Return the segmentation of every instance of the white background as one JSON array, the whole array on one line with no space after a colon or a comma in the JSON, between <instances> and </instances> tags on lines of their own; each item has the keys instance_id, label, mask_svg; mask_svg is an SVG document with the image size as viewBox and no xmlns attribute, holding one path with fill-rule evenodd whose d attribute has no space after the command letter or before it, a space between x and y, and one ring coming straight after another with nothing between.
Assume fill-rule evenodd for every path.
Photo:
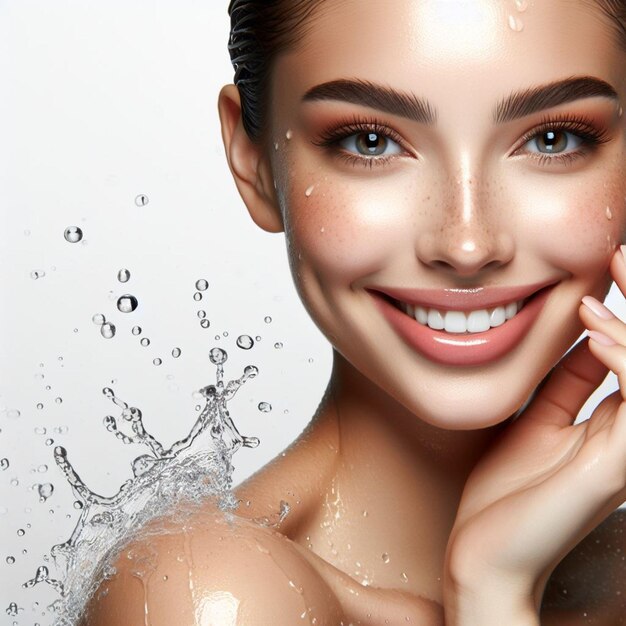
<instances>
[{"instance_id":1,"label":"white background","mask_svg":"<svg viewBox=\"0 0 626 626\"><path fill-rule=\"evenodd\" d=\"M227 349L226 377L237 378L248 363L258 365L261 375L244 386L229 407L242 434L259 436L262 444L255 450L242 449L235 457L237 482L281 451L303 428L316 409L330 372L330 347L305 314L290 280L282 235L265 234L252 223L234 185L224 157L216 105L219 88L233 79L227 48L229 25L226 0L148 0L93 2L73 0L0 0L0 343L0 458L9 458L10 468L0 472L0 624L48 624L40 610L56 596L44 585L21 591L20 584L33 575L51 545L68 538L76 519L71 492L51 458L54 445L64 445L75 468L93 490L110 495L131 474L129 461L141 451L135 446L123 446L101 425L104 415L120 413L100 391L110 385L123 400L142 409L147 427L165 444L185 435L195 418L193 391L215 380L207 354L213 345ZM105 340L90 318L100 312L117 326L116 337ZM140 305L133 314L118 313L114 300L125 292L137 296ZM238 334L260 335L261 340L247 353L234 346ZM84 232L83 243L69 244L62 235L67 226L79 226ZM211 284L200 303L192 299L196 279L205 277ZM52 482L56 492L42 504L35 486ZM138 323L152 344L143 348L129 330ZM117 271L125 266L132 274L126 286L117 281ZM4 609L14 600L24 610L11 619ZM211 328L201 329L196 313L205 309ZM147 194L150 203L140 208L134 203L137 194ZM271 413L261 413L256 407L261 400L273 404ZM621 297L613 299L612 306L623 313ZM33 269L46 272L39 280L31 279ZM183 351L179 360L170 355L176 345ZM151 364L155 356L164 359L161 367Z\"/></svg>"}]
</instances>

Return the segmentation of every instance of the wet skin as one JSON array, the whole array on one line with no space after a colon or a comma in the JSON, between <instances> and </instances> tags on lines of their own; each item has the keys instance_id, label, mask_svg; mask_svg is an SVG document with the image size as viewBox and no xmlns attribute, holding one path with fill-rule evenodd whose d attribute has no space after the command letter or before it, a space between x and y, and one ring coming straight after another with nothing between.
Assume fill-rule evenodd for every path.
<instances>
[{"instance_id":1,"label":"wet skin","mask_svg":"<svg viewBox=\"0 0 626 626\"><path fill-rule=\"evenodd\" d=\"M551 519L567 527L569 505L594 477L572 468L570 476L552 470L575 456L577 432L589 440L602 428L573 431L563 416L544 428L540 403L512 425L510 420L585 327L607 333L619 344L626 343L624 330L579 306L583 295L604 299L612 278L626 291L626 266L617 252L626 228L626 149L622 105L626 100L626 58L594 4L561 0L533 4L518 14L514 3L398 0L390 11L385 3L328 0L299 46L277 60L273 72L270 137L262 147L249 143L241 126L236 88L226 86L220 96L220 112L229 166L253 220L268 231L285 231L290 266L303 304L335 348L330 386L310 426L286 452L239 488L242 517L266 516L277 510L280 499L289 501L293 511L275 532L241 521L230 527L205 510L184 529L174 526L151 545L158 564L145 587L123 558L107 595L94 604L91 624L136 624L148 609L150 624L201 623L198 612L213 591L228 592L239 602L239 624L300 624L303 605L319 624L392 623L442 624L447 547L453 531L472 530L470 511L481 510L490 543L504 546L526 535L513 529L518 505L502 506L502 485L549 486L520 511L561 507ZM470 367L436 362L407 342L380 311L380 290L401 288L468 291L481 309L481 289L549 284L547 299L528 330L504 355ZM557 569L548 587L541 624L617 624L624 611L623 517L614 515ZM550 569L624 499L619 489L600 504L588 496L594 507L563 540ZM579 405L603 376L605 368L583 353L575 368L582 382L568 395ZM608 584L595 577L571 602L559 596L566 580L589 580L586 571L602 558ZM501 105L510 97L555 84L535 111ZM371 99L372 84L410 95L400 112ZM340 80L352 81L351 93L321 98L317 86ZM616 371L609 348L593 344L590 352ZM613 418L620 400L619 393L606 404L596 422ZM524 21L521 32L508 27L509 13ZM602 466L623 467L607 451ZM564 97L566 82L586 91ZM489 511L503 511L500 525L489 518ZM562 475L568 479L559 490L549 485Z\"/></svg>"}]
</instances>

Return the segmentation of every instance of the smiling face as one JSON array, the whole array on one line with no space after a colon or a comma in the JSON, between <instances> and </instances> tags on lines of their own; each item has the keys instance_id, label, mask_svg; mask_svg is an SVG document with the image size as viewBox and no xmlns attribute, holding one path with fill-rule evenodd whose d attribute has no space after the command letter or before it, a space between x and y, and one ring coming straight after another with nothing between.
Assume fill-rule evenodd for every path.
<instances>
[{"instance_id":1,"label":"smiling face","mask_svg":"<svg viewBox=\"0 0 626 626\"><path fill-rule=\"evenodd\" d=\"M559 0L530 3L488 0L395 0L393 4L344 0L327 0L320 4L311 28L297 48L278 58L273 68L270 155L286 234L291 268L299 294L315 322L349 363L421 419L444 428L471 429L498 423L515 412L582 330L576 311L585 294L603 298L610 285L606 266L624 235L626 183L625 126L620 104L626 102L626 55L620 51L600 10L585 1Z\"/></svg>"}]
</instances>

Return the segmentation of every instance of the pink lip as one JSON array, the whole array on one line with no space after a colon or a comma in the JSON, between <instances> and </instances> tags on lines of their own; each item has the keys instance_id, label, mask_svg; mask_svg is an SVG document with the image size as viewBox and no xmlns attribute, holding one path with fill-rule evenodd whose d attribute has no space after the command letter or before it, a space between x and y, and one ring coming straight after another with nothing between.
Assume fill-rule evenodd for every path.
<instances>
[{"instance_id":1,"label":"pink lip","mask_svg":"<svg viewBox=\"0 0 626 626\"><path fill-rule=\"evenodd\" d=\"M468 311L495 307L524 299L547 286L555 284L555 278L534 284L510 287L487 287L468 289L421 289L374 287L370 289L383 293L392 298L412 305L441 310L447 310Z\"/></svg>"},{"instance_id":2,"label":"pink lip","mask_svg":"<svg viewBox=\"0 0 626 626\"><path fill-rule=\"evenodd\" d=\"M431 360L444 365L461 366L483 365L499 359L516 347L526 335L539 315L554 285L553 284L535 294L514 317L499 326L480 333L456 334L435 330L421 324L398 309L387 300L370 290L376 304L391 325L407 344ZM460 298L455 296L454 305L444 306L440 304L443 300L441 296L437 296L437 304L434 308L461 310L465 308L487 308L524 298L524 294L530 295L536 291L527 291L531 286L522 288L491 290L487 292L488 298L481 298L479 303L475 297ZM386 294L394 298L399 292L419 294L417 302L433 302L433 297L425 300L421 295L434 296L435 291L409 290L385 290ZM403 298L396 298L411 302L412 298L407 299ZM471 299L471 307L466 306Z\"/></svg>"}]
</instances>

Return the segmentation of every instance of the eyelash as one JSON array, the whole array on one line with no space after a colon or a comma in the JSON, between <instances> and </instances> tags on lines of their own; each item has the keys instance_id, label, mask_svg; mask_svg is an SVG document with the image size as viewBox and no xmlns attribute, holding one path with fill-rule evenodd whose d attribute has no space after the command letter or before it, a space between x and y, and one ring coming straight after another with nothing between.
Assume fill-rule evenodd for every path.
<instances>
[{"instance_id":1,"label":"eyelash","mask_svg":"<svg viewBox=\"0 0 626 626\"><path fill-rule=\"evenodd\" d=\"M567 166L582 156L595 152L598 147L610 140L607 131L597 129L588 117L560 115L555 117L545 116L536 127L524 135L520 141L520 148L533 139L548 131L569 132L583 141L578 150L552 156L535 152L527 152L541 165L553 165L555 162ZM354 166L360 165L366 167L383 166L403 155L375 156L357 155L343 150L337 146L343 140L354 135L372 133L391 139L406 151L402 137L394 130L371 119L354 116L353 118L342 121L320 134L320 138L312 142L315 145L328 149L338 157Z\"/></svg>"}]
</instances>

